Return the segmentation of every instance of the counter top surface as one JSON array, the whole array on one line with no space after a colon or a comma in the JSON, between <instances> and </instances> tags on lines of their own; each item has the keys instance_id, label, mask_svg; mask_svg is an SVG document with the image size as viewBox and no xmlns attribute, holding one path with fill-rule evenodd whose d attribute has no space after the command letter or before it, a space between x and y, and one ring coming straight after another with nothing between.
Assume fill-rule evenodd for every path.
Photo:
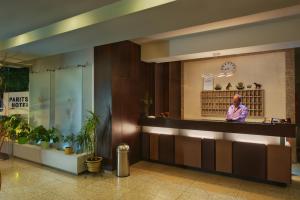
<instances>
[{"instance_id":1,"label":"counter top surface","mask_svg":"<svg viewBox=\"0 0 300 200\"><path fill-rule=\"evenodd\" d=\"M143 118L138 122L142 126L148 126L170 128L183 129L198 130L211 131L222 132L247 134L260 135L270 136L285 137L289 137L293 138L296 134L297 128L295 124L277 124L267 123L247 122L243 123L222 121L206 120L182 120L166 118Z\"/></svg>"}]
</instances>

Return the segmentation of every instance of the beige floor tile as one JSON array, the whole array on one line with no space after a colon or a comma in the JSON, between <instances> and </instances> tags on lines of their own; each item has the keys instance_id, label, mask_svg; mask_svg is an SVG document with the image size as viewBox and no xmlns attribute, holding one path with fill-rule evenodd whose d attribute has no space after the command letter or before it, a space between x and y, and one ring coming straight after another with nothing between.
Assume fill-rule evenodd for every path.
<instances>
[{"instance_id":1,"label":"beige floor tile","mask_svg":"<svg viewBox=\"0 0 300 200\"><path fill-rule=\"evenodd\" d=\"M261 183L254 182L192 170L148 162L139 162L131 167L131 174L129 177L121 178L116 177L114 173L107 173L94 175L89 173L77 176L36 164L14 158L6 161L0 161L0 169L2 173L2 189L0 193L0 199L7 200L57 200L108 200L113 199L148 200L197 200L261 200L300 200L300 177L294 176L292 185L286 187L282 187Z\"/></svg>"}]
</instances>

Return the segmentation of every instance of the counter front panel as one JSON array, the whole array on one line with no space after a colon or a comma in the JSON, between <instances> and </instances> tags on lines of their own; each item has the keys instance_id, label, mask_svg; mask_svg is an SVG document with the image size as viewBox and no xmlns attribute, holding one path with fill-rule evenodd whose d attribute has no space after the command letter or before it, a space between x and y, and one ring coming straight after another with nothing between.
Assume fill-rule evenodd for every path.
<instances>
[{"instance_id":1,"label":"counter front panel","mask_svg":"<svg viewBox=\"0 0 300 200\"><path fill-rule=\"evenodd\" d=\"M143 147L143 159L169 164L191 167L212 172L219 172L223 174L229 174L237 177L249 179L287 184L291 184L291 147L284 145L280 145L280 138L289 137L295 137L296 127L294 124L270 124L248 123L232 123L216 121L186 121L166 119L144 119L139 122L143 127L142 143ZM242 141L236 141L234 135L239 135L236 137ZM243 137L247 139L247 142L243 141Z\"/></svg>"}]
</instances>

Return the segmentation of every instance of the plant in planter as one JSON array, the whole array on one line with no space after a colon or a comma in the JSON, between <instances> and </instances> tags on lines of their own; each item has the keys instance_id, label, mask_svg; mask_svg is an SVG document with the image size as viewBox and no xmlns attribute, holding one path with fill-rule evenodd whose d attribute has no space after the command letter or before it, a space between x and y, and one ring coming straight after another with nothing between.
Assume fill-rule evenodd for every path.
<instances>
[{"instance_id":1,"label":"plant in planter","mask_svg":"<svg viewBox=\"0 0 300 200\"><path fill-rule=\"evenodd\" d=\"M67 145L64 149L65 154L71 154L73 153L73 149L75 141L75 136L72 132L70 135L64 136L63 137L63 142L66 143L67 143Z\"/></svg>"},{"instance_id":2,"label":"plant in planter","mask_svg":"<svg viewBox=\"0 0 300 200\"><path fill-rule=\"evenodd\" d=\"M44 127L42 126L38 126L40 127L36 127L38 128L38 132L37 133L38 137L37 138L39 142L40 140L40 144L43 149L47 149L49 148L50 138L48 130Z\"/></svg>"},{"instance_id":3,"label":"plant in planter","mask_svg":"<svg viewBox=\"0 0 300 200\"><path fill-rule=\"evenodd\" d=\"M51 145L56 144L60 141L60 134L59 130L53 127L51 129L47 130L48 134L48 138L46 139L49 139L45 142L48 142L48 147L51 142L53 144Z\"/></svg>"},{"instance_id":4,"label":"plant in planter","mask_svg":"<svg viewBox=\"0 0 300 200\"><path fill-rule=\"evenodd\" d=\"M41 135L46 134L47 130L42 126L37 126L39 127L36 127L32 129L31 130L28 137L29 141L29 143L33 144L37 144L39 143L41 139Z\"/></svg>"},{"instance_id":5,"label":"plant in planter","mask_svg":"<svg viewBox=\"0 0 300 200\"><path fill-rule=\"evenodd\" d=\"M86 161L89 173L90 172L99 172L100 170L101 165L102 157L98 157L96 153L96 128L100 121L99 117L94 113L93 112L89 112L90 115L86 120L83 127L82 127L80 135L81 139L85 139L82 142L84 148L90 155Z\"/></svg>"},{"instance_id":6,"label":"plant in planter","mask_svg":"<svg viewBox=\"0 0 300 200\"><path fill-rule=\"evenodd\" d=\"M18 141L19 144L24 144L28 142L28 138L30 133L30 129L28 123L23 120L23 122L22 120L16 129L15 128L16 133L16 137Z\"/></svg>"},{"instance_id":7,"label":"plant in planter","mask_svg":"<svg viewBox=\"0 0 300 200\"><path fill-rule=\"evenodd\" d=\"M8 117L5 120L4 124L4 128L8 138L14 141L18 138L17 137L16 129L18 126L22 121L22 119L20 115L12 115Z\"/></svg>"}]
</instances>

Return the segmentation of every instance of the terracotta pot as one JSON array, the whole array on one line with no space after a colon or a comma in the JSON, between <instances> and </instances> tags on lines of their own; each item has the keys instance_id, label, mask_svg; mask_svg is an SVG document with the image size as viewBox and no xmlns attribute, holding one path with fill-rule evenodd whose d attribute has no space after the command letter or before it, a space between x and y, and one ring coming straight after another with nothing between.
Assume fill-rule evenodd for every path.
<instances>
[{"instance_id":1,"label":"terracotta pot","mask_svg":"<svg viewBox=\"0 0 300 200\"><path fill-rule=\"evenodd\" d=\"M65 147L64 149L64 153L68 155L73 154L73 148L71 147Z\"/></svg>"},{"instance_id":2,"label":"terracotta pot","mask_svg":"<svg viewBox=\"0 0 300 200\"><path fill-rule=\"evenodd\" d=\"M97 159L92 159L90 158L86 160L87 167L89 172L96 173L100 172L101 168L102 159L104 158L101 157L94 157Z\"/></svg>"}]
</instances>

